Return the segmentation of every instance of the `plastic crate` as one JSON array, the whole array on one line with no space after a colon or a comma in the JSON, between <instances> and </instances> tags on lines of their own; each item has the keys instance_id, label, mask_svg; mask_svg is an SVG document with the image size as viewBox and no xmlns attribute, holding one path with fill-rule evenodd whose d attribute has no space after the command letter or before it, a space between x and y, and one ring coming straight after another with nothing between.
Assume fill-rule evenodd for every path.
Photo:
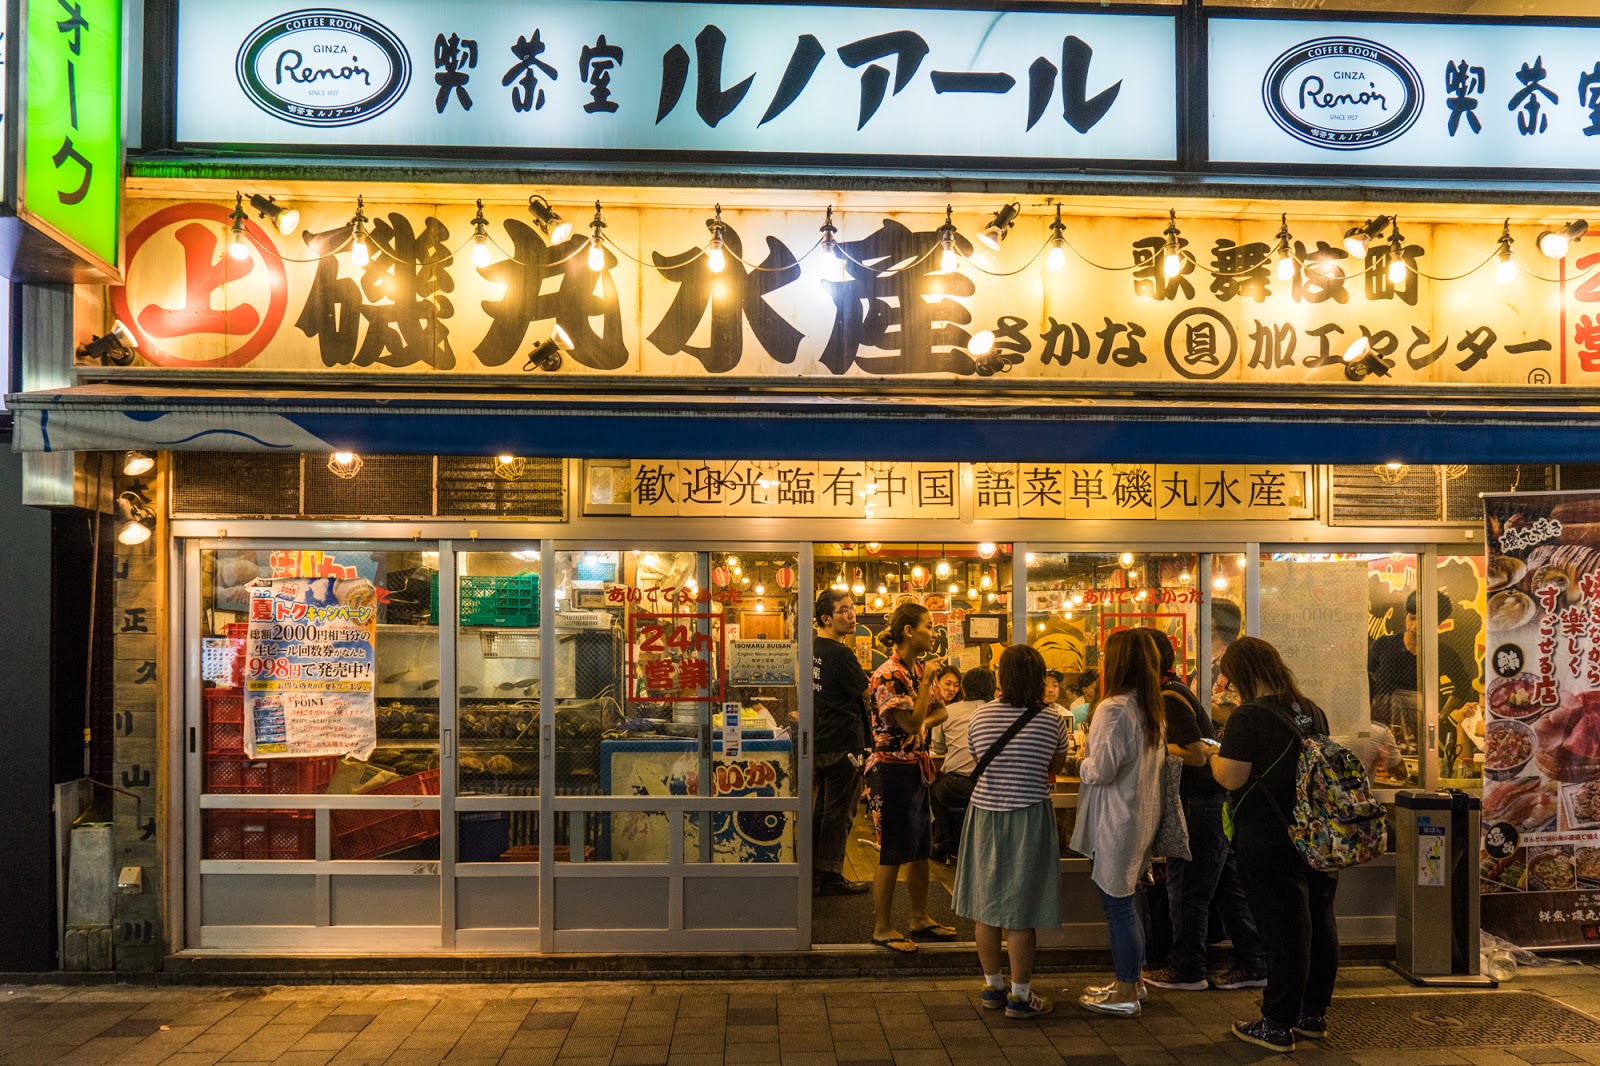
<instances>
[{"instance_id":1,"label":"plastic crate","mask_svg":"<svg viewBox=\"0 0 1600 1066\"><path fill-rule=\"evenodd\" d=\"M458 615L460 626L478 626L535 627L540 624L539 577L536 573L511 576L463 576L458 579ZM430 625L439 623L438 575L434 574L430 583Z\"/></svg>"},{"instance_id":2,"label":"plastic crate","mask_svg":"<svg viewBox=\"0 0 1600 1066\"><path fill-rule=\"evenodd\" d=\"M248 760L240 754L208 754L205 760L204 791L209 794L322 794L326 792L337 763L337 757Z\"/></svg>"},{"instance_id":3,"label":"plastic crate","mask_svg":"<svg viewBox=\"0 0 1600 1066\"><path fill-rule=\"evenodd\" d=\"M223 626L225 639L244 641L247 640L249 624L248 622L239 622L237 623L228 623Z\"/></svg>"},{"instance_id":4,"label":"plastic crate","mask_svg":"<svg viewBox=\"0 0 1600 1066\"><path fill-rule=\"evenodd\" d=\"M315 858L315 811L219 810L205 810L205 858L213 860L311 860Z\"/></svg>"},{"instance_id":5,"label":"plastic crate","mask_svg":"<svg viewBox=\"0 0 1600 1066\"><path fill-rule=\"evenodd\" d=\"M347 810L332 812L332 858L339 860L363 860L381 858L437 837L440 832L440 812L436 810ZM434 769L407 776L367 791L362 795L440 795L440 770Z\"/></svg>"},{"instance_id":6,"label":"plastic crate","mask_svg":"<svg viewBox=\"0 0 1600 1066\"><path fill-rule=\"evenodd\" d=\"M243 690L238 688L210 688L202 690L204 721L208 724L215 722L224 722L243 723Z\"/></svg>"},{"instance_id":7,"label":"plastic crate","mask_svg":"<svg viewBox=\"0 0 1600 1066\"><path fill-rule=\"evenodd\" d=\"M205 751L207 755L230 755L243 756L243 722L209 721L204 725Z\"/></svg>"}]
</instances>

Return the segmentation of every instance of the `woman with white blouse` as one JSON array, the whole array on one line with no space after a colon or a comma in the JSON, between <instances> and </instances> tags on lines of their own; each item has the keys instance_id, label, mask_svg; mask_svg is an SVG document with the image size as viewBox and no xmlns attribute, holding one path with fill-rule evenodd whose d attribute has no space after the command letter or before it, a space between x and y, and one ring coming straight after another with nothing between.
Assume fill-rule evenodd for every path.
<instances>
[{"instance_id":1,"label":"woman with white blouse","mask_svg":"<svg viewBox=\"0 0 1600 1066\"><path fill-rule=\"evenodd\" d=\"M1160 819L1162 777L1167 751L1164 738L1165 720L1157 647L1148 633L1132 628L1114 633L1106 641L1104 656L1105 697L1091 713L1085 754L1079 764L1080 790L1078 818L1071 848L1092 859L1092 879L1099 889L1109 928L1115 980L1110 984L1090 988L1078 1001L1088 1010L1131 1018L1140 1015L1140 981L1145 949L1143 928L1135 906L1135 888L1148 859Z\"/></svg>"}]
</instances>

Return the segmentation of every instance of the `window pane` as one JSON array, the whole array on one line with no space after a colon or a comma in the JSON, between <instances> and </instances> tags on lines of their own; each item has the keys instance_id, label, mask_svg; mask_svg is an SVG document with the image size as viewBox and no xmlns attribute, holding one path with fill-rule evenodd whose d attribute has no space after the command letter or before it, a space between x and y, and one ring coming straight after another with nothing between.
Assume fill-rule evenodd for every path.
<instances>
[{"instance_id":1,"label":"window pane","mask_svg":"<svg viewBox=\"0 0 1600 1066\"><path fill-rule=\"evenodd\" d=\"M1440 556L1438 564L1437 585L1450 607L1448 615L1441 609L1439 621L1440 764L1443 787L1480 788L1482 783L1484 722L1482 694L1484 672L1486 599L1483 556Z\"/></svg>"},{"instance_id":2,"label":"window pane","mask_svg":"<svg viewBox=\"0 0 1600 1066\"><path fill-rule=\"evenodd\" d=\"M523 550L508 552L470 552L457 555L458 616L459 620L457 653L459 789L461 795L536 795L538 791L540 666L539 551Z\"/></svg>"}]
</instances>

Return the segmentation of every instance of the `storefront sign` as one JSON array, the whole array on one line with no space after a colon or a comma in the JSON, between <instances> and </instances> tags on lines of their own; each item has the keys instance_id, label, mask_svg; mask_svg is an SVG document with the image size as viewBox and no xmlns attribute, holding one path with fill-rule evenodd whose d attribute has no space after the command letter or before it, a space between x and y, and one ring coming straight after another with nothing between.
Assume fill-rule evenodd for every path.
<instances>
[{"instance_id":1,"label":"storefront sign","mask_svg":"<svg viewBox=\"0 0 1600 1066\"><path fill-rule=\"evenodd\" d=\"M1178 466L1127 464L978 464L971 465L976 518L1224 520L1230 519L1281 520L1308 515L1309 466Z\"/></svg>"},{"instance_id":2,"label":"storefront sign","mask_svg":"<svg viewBox=\"0 0 1600 1066\"><path fill-rule=\"evenodd\" d=\"M532 8L507 1L445 6L431 0L372 0L337 8L184 0L179 5L177 136L182 141L291 146L406 145L406 150L473 147L600 153L674 152L849 156L1078 160L1172 160L1176 158L1176 27L1172 16L861 6L755 5L577 0Z\"/></svg>"},{"instance_id":3,"label":"storefront sign","mask_svg":"<svg viewBox=\"0 0 1600 1066\"><path fill-rule=\"evenodd\" d=\"M729 684L733 687L795 687L797 683L798 655L797 644L792 641L762 640L734 640L729 642Z\"/></svg>"},{"instance_id":4,"label":"storefront sign","mask_svg":"<svg viewBox=\"0 0 1600 1066\"><path fill-rule=\"evenodd\" d=\"M699 763L695 741L606 741L602 743L601 789L605 795L692 797L700 792ZM713 862L794 862L796 842L790 814L784 811L717 811L711 814L711 857ZM792 795L795 789L790 775L791 743L786 740L745 740L737 757L723 753L721 740L713 741L715 761L710 794L719 797L775 797ZM624 811L610 813L607 860L622 862L667 862L671 851L671 823L664 812ZM700 856L700 818L689 815L683 819L684 856L693 863Z\"/></svg>"},{"instance_id":5,"label":"storefront sign","mask_svg":"<svg viewBox=\"0 0 1600 1066\"><path fill-rule=\"evenodd\" d=\"M1600 156L1600 28L1579 26L1452 24L1216 18L1209 20L1210 158L1215 162L1586 170Z\"/></svg>"},{"instance_id":6,"label":"storefront sign","mask_svg":"<svg viewBox=\"0 0 1600 1066\"><path fill-rule=\"evenodd\" d=\"M1405 225L1397 256L1385 237L1354 258L1340 244L1347 223L1291 223L1296 267L1283 282L1272 260L1278 221L1180 220L1181 270L1163 274L1166 219L1064 217L1074 254L1052 272L1041 255L1054 213L1030 207L997 254L958 235L959 270L938 271L940 214L834 214L843 262L816 247L821 211L722 211L727 265L716 273L705 255L711 211L605 207L607 246L591 270L586 233L549 246L523 204L492 206L488 265L473 266L471 207L368 202L372 261L356 268L348 251L353 204L308 203L295 237L250 222L243 259L228 255L228 210L220 204L141 201L131 205L127 284L109 292L115 312L139 337L139 362L176 369L493 374L552 380L598 373L676 378L960 377L983 389L988 379L1347 384L1344 357L1354 346L1371 351L1372 383L1583 384L1600 377L1600 256L1579 243L1569 264L1534 259L1534 231L1513 230L1519 266L1508 284L1495 281L1499 225ZM553 369L528 357L558 326L572 344ZM954 215L959 233L976 234L989 212ZM592 208L556 205L580 225ZM1404 276L1391 281L1392 256L1405 264ZM976 341L984 331L993 336L987 354Z\"/></svg>"},{"instance_id":7,"label":"storefront sign","mask_svg":"<svg viewBox=\"0 0 1600 1066\"><path fill-rule=\"evenodd\" d=\"M720 703L726 692L727 679L718 667L725 660L721 619L709 613L660 614L630 612L627 616L627 676L630 680L628 700L637 704Z\"/></svg>"},{"instance_id":8,"label":"storefront sign","mask_svg":"<svg viewBox=\"0 0 1600 1066\"><path fill-rule=\"evenodd\" d=\"M26 0L27 37L25 59L25 117L21 148L18 214L65 245L79 251L114 275L118 269L121 233L122 141L122 0Z\"/></svg>"},{"instance_id":9,"label":"storefront sign","mask_svg":"<svg viewBox=\"0 0 1600 1066\"><path fill-rule=\"evenodd\" d=\"M1485 730L1482 878L1484 928L1518 944L1533 947L1591 944L1600 939L1600 493L1499 494L1486 497L1488 616L1486 651L1488 715Z\"/></svg>"},{"instance_id":10,"label":"storefront sign","mask_svg":"<svg viewBox=\"0 0 1600 1066\"><path fill-rule=\"evenodd\" d=\"M959 518L959 463L796 462L631 460L630 513L635 516L709 516L933 518Z\"/></svg>"},{"instance_id":11,"label":"storefront sign","mask_svg":"<svg viewBox=\"0 0 1600 1066\"><path fill-rule=\"evenodd\" d=\"M370 603L356 605L340 601L334 578L273 580L252 587L246 649L245 690L245 752L250 759L347 754L365 761L375 750L377 733L374 697L376 607Z\"/></svg>"}]
</instances>

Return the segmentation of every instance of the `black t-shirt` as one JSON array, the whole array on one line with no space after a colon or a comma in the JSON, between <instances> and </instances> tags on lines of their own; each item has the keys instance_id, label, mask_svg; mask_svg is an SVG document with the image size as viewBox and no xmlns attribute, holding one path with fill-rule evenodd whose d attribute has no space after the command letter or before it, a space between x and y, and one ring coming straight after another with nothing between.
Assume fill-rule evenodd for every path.
<instances>
[{"instance_id":1,"label":"black t-shirt","mask_svg":"<svg viewBox=\"0 0 1600 1066\"><path fill-rule=\"evenodd\" d=\"M860 753L867 747L866 712L863 698L869 683L868 676L850 649L836 640L819 636L814 641L813 675L815 748L817 753Z\"/></svg>"},{"instance_id":2,"label":"black t-shirt","mask_svg":"<svg viewBox=\"0 0 1600 1066\"><path fill-rule=\"evenodd\" d=\"M1303 735L1327 735L1329 728L1325 714L1315 706L1295 706L1276 696L1243 704L1229 717L1220 752L1221 757L1252 764L1248 783L1231 794L1235 826L1235 841L1246 847L1265 847L1288 842L1286 821L1296 801L1299 740ZM1292 730L1283 712L1293 718L1301 731Z\"/></svg>"},{"instance_id":3,"label":"black t-shirt","mask_svg":"<svg viewBox=\"0 0 1600 1066\"><path fill-rule=\"evenodd\" d=\"M1403 635L1395 634L1374 640L1369 650L1369 673L1370 695L1373 700L1396 691L1418 691L1418 656L1405 648ZM1459 654L1445 643L1438 646L1439 692L1442 706L1452 699L1466 703L1474 698L1475 672L1468 669Z\"/></svg>"},{"instance_id":4,"label":"black t-shirt","mask_svg":"<svg viewBox=\"0 0 1600 1066\"><path fill-rule=\"evenodd\" d=\"M1166 717L1166 739L1169 744L1185 747L1203 738L1215 738L1216 734L1209 715L1203 708L1188 686L1170 679L1163 683L1163 699ZM1224 790L1215 781L1207 763L1197 767L1185 765L1182 770L1180 792L1183 797L1189 799L1219 796Z\"/></svg>"}]
</instances>

